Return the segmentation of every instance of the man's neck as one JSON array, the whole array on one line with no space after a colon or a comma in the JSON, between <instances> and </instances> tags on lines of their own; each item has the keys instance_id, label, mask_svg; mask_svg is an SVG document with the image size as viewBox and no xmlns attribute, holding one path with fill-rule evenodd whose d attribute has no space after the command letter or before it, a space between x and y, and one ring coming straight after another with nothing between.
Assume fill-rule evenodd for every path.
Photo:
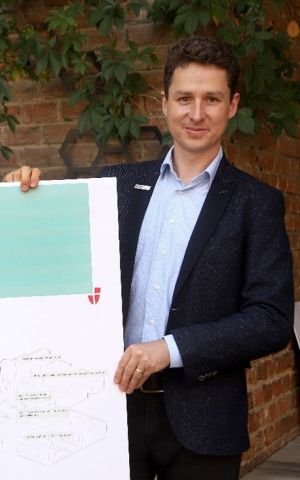
<instances>
[{"instance_id":1,"label":"man's neck","mask_svg":"<svg viewBox=\"0 0 300 480\"><path fill-rule=\"evenodd\" d=\"M177 175L185 184L189 184L194 178L202 173L211 163L215 159L217 155L219 150L215 153L215 151L212 155L205 158L200 156L202 155L200 154L196 157L195 155L191 156L185 156L184 159L179 157L177 153L174 148L173 155L173 166L175 171Z\"/></svg>"}]
</instances>

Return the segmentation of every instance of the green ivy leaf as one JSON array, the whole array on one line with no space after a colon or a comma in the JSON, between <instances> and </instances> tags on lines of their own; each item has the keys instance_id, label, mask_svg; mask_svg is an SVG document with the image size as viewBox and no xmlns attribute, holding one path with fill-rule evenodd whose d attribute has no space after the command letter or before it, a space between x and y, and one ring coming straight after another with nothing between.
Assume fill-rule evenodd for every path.
<instances>
[{"instance_id":1,"label":"green ivy leaf","mask_svg":"<svg viewBox=\"0 0 300 480\"><path fill-rule=\"evenodd\" d=\"M8 126L12 132L15 132L16 128L16 125L20 123L19 122L18 119L14 116L10 114L7 114L6 117L6 121L8 125Z\"/></svg>"},{"instance_id":2,"label":"green ivy leaf","mask_svg":"<svg viewBox=\"0 0 300 480\"><path fill-rule=\"evenodd\" d=\"M126 80L127 73L127 69L125 68L124 64L120 63L122 64L117 64L114 69L114 75L121 85L124 85L125 80Z\"/></svg>"},{"instance_id":3,"label":"green ivy leaf","mask_svg":"<svg viewBox=\"0 0 300 480\"><path fill-rule=\"evenodd\" d=\"M116 27L119 31L122 31L124 28L124 18L122 17L115 17L114 19L114 23Z\"/></svg>"},{"instance_id":4,"label":"green ivy leaf","mask_svg":"<svg viewBox=\"0 0 300 480\"><path fill-rule=\"evenodd\" d=\"M163 145L167 145L171 146L173 142L173 140L172 136L168 130L167 132L163 132L162 135L162 143Z\"/></svg>"},{"instance_id":5,"label":"green ivy leaf","mask_svg":"<svg viewBox=\"0 0 300 480\"><path fill-rule=\"evenodd\" d=\"M4 145L0 143L0 152L3 157L7 160L9 160L10 157L13 152L12 151L9 147Z\"/></svg>"},{"instance_id":6,"label":"green ivy leaf","mask_svg":"<svg viewBox=\"0 0 300 480\"><path fill-rule=\"evenodd\" d=\"M128 118L124 118L122 122L121 122L119 126L118 131L119 134L121 139L124 140L128 134L130 129L130 119Z\"/></svg>"},{"instance_id":7,"label":"green ivy leaf","mask_svg":"<svg viewBox=\"0 0 300 480\"><path fill-rule=\"evenodd\" d=\"M48 53L44 53L42 57L37 61L36 68L36 72L38 76L39 74L47 69L49 61L49 57Z\"/></svg>"},{"instance_id":8,"label":"green ivy leaf","mask_svg":"<svg viewBox=\"0 0 300 480\"><path fill-rule=\"evenodd\" d=\"M129 117L131 114L132 109L130 104L128 103L126 103L124 109L124 115L127 117Z\"/></svg>"},{"instance_id":9,"label":"green ivy leaf","mask_svg":"<svg viewBox=\"0 0 300 480\"><path fill-rule=\"evenodd\" d=\"M295 119L293 118L286 118L283 123L283 128L284 130L289 136L294 137L296 136L296 128Z\"/></svg>"},{"instance_id":10,"label":"green ivy leaf","mask_svg":"<svg viewBox=\"0 0 300 480\"><path fill-rule=\"evenodd\" d=\"M191 12L185 17L184 28L185 32L191 35L195 32L198 26L199 20L195 14L193 13L195 12Z\"/></svg>"},{"instance_id":11,"label":"green ivy leaf","mask_svg":"<svg viewBox=\"0 0 300 480\"><path fill-rule=\"evenodd\" d=\"M87 107L88 108L84 109L80 116L78 127L79 125L79 130L81 134L88 130L88 127L89 129L91 124L90 117L90 109Z\"/></svg>"},{"instance_id":12,"label":"green ivy leaf","mask_svg":"<svg viewBox=\"0 0 300 480\"><path fill-rule=\"evenodd\" d=\"M0 78L0 102L10 101L11 99L11 93L9 88L7 82Z\"/></svg>"},{"instance_id":13,"label":"green ivy leaf","mask_svg":"<svg viewBox=\"0 0 300 480\"><path fill-rule=\"evenodd\" d=\"M99 31L101 35L106 36L111 30L113 25L113 21L111 16L105 16L101 22L99 26Z\"/></svg>"},{"instance_id":14,"label":"green ivy leaf","mask_svg":"<svg viewBox=\"0 0 300 480\"><path fill-rule=\"evenodd\" d=\"M138 138L140 134L140 126L138 122L136 120L132 119L130 123L130 133L133 138Z\"/></svg>"},{"instance_id":15,"label":"green ivy leaf","mask_svg":"<svg viewBox=\"0 0 300 480\"><path fill-rule=\"evenodd\" d=\"M171 10L175 10L182 5L182 1L180 0L171 0L169 3L169 9Z\"/></svg>"},{"instance_id":16,"label":"green ivy leaf","mask_svg":"<svg viewBox=\"0 0 300 480\"><path fill-rule=\"evenodd\" d=\"M49 62L51 67L55 74L56 75L58 75L61 69L62 63L58 60L57 55L56 55L52 52L50 52L49 55Z\"/></svg>"},{"instance_id":17,"label":"green ivy leaf","mask_svg":"<svg viewBox=\"0 0 300 480\"><path fill-rule=\"evenodd\" d=\"M228 123L226 130L226 133L230 136L232 136L238 128L238 121L236 117L236 116L232 118L231 118Z\"/></svg>"},{"instance_id":18,"label":"green ivy leaf","mask_svg":"<svg viewBox=\"0 0 300 480\"><path fill-rule=\"evenodd\" d=\"M256 33L256 38L262 40L269 40L273 38L273 33L269 31L263 31Z\"/></svg>"},{"instance_id":19,"label":"green ivy leaf","mask_svg":"<svg viewBox=\"0 0 300 480\"><path fill-rule=\"evenodd\" d=\"M255 122L253 118L253 113L251 109L245 107L239 109L236 115L236 117L238 129L247 134L253 134L255 129Z\"/></svg>"},{"instance_id":20,"label":"green ivy leaf","mask_svg":"<svg viewBox=\"0 0 300 480\"><path fill-rule=\"evenodd\" d=\"M57 40L57 38L54 34L54 36L50 38L48 44L51 49L53 49L55 47Z\"/></svg>"}]
</instances>

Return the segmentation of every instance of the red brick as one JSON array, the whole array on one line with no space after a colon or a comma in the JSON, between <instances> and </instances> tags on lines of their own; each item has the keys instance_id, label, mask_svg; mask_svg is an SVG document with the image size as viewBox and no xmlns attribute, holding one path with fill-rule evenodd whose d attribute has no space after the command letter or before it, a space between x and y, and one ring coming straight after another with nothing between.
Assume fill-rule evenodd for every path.
<instances>
[{"instance_id":1,"label":"red brick","mask_svg":"<svg viewBox=\"0 0 300 480\"><path fill-rule=\"evenodd\" d=\"M20 105L12 104L13 103L8 103L8 112L10 115L14 115L17 119L20 114Z\"/></svg>"},{"instance_id":2,"label":"red brick","mask_svg":"<svg viewBox=\"0 0 300 480\"><path fill-rule=\"evenodd\" d=\"M277 150L277 140L272 136L268 130L264 130L258 134L252 135L247 135L240 132L235 132L235 137L238 141L247 146L252 145L250 146L265 150L266 149L273 151L273 152Z\"/></svg>"},{"instance_id":3,"label":"red brick","mask_svg":"<svg viewBox=\"0 0 300 480\"><path fill-rule=\"evenodd\" d=\"M12 97L14 102L20 102L32 99L36 99L40 98L40 95L39 90L37 86L33 81L25 79L21 79L23 80L13 81L15 82L9 82L9 86L11 91Z\"/></svg>"},{"instance_id":4,"label":"red brick","mask_svg":"<svg viewBox=\"0 0 300 480\"><path fill-rule=\"evenodd\" d=\"M28 126L18 125L15 132L12 132L8 127L4 129L3 134L3 143L9 146L22 145L29 145L40 144L42 138L41 131L41 127L37 126Z\"/></svg>"},{"instance_id":5,"label":"red brick","mask_svg":"<svg viewBox=\"0 0 300 480\"><path fill-rule=\"evenodd\" d=\"M282 135L279 140L279 152L287 155L288 156L300 159L300 140L284 135Z\"/></svg>"},{"instance_id":6,"label":"red brick","mask_svg":"<svg viewBox=\"0 0 300 480\"><path fill-rule=\"evenodd\" d=\"M263 386L264 398L265 402L269 402L272 399L273 395L273 385L271 384L266 384Z\"/></svg>"},{"instance_id":7,"label":"red brick","mask_svg":"<svg viewBox=\"0 0 300 480\"><path fill-rule=\"evenodd\" d=\"M276 403L272 403L268 406L267 411L267 415L268 421L272 424L276 421L278 414L278 408Z\"/></svg>"},{"instance_id":8,"label":"red brick","mask_svg":"<svg viewBox=\"0 0 300 480\"><path fill-rule=\"evenodd\" d=\"M78 121L81 112L82 112L86 105L87 104L83 102L79 102L74 105L70 105L69 101L67 100L61 102L61 110L62 120L67 122L76 120Z\"/></svg>"},{"instance_id":9,"label":"red brick","mask_svg":"<svg viewBox=\"0 0 300 480\"><path fill-rule=\"evenodd\" d=\"M152 92L154 90L155 92L159 92L163 90L163 84L162 80L161 71L159 70L151 70L149 71L140 71L141 75L148 86L149 87L146 93Z\"/></svg>"},{"instance_id":10,"label":"red brick","mask_svg":"<svg viewBox=\"0 0 300 480\"><path fill-rule=\"evenodd\" d=\"M253 403L254 407L259 406L263 404L264 404L265 400L265 396L264 391L262 388L258 388L253 394Z\"/></svg>"},{"instance_id":11,"label":"red brick","mask_svg":"<svg viewBox=\"0 0 300 480\"><path fill-rule=\"evenodd\" d=\"M290 232L295 233L296 228L295 225L295 215L292 215L286 214L285 219L285 225L288 232L288 233ZM298 233L297 234L298 236Z\"/></svg>"},{"instance_id":12,"label":"red brick","mask_svg":"<svg viewBox=\"0 0 300 480\"><path fill-rule=\"evenodd\" d=\"M59 166L55 167L47 167L47 169L43 169L43 179L46 180L59 180L67 178L67 167L65 166Z\"/></svg>"},{"instance_id":13,"label":"red brick","mask_svg":"<svg viewBox=\"0 0 300 480\"><path fill-rule=\"evenodd\" d=\"M128 40L133 41L141 45L150 46L154 45L158 45L169 44L169 34L168 30L160 26L155 25L147 22L143 23L139 22L140 23L129 25L128 30Z\"/></svg>"},{"instance_id":14,"label":"red brick","mask_svg":"<svg viewBox=\"0 0 300 480\"><path fill-rule=\"evenodd\" d=\"M63 166L63 162L59 156L58 149L48 146L40 146L38 147L28 147L20 149L20 147L15 147L15 151L18 157L20 164L25 165L29 165L33 167L45 167L49 165L54 166Z\"/></svg>"},{"instance_id":15,"label":"red brick","mask_svg":"<svg viewBox=\"0 0 300 480\"><path fill-rule=\"evenodd\" d=\"M94 142L89 144L70 144L67 151L73 161L73 166L82 166L90 164L93 162L98 153L98 147Z\"/></svg>"},{"instance_id":16,"label":"red brick","mask_svg":"<svg viewBox=\"0 0 300 480\"><path fill-rule=\"evenodd\" d=\"M20 165L19 160L17 155L13 150L13 154L10 156L9 160L6 160L1 154L0 157L0 171L1 171L0 175L0 179L2 179L4 175L5 175L10 172L10 171L19 167Z\"/></svg>"},{"instance_id":17,"label":"red brick","mask_svg":"<svg viewBox=\"0 0 300 480\"><path fill-rule=\"evenodd\" d=\"M248 390L250 387L250 390L255 386L257 382L256 369L252 364L252 368L247 370L247 378Z\"/></svg>"},{"instance_id":18,"label":"red brick","mask_svg":"<svg viewBox=\"0 0 300 480\"><path fill-rule=\"evenodd\" d=\"M291 213L300 213L300 196L298 195L294 195L294 194L292 195L287 195L286 198L286 210Z\"/></svg>"},{"instance_id":19,"label":"red brick","mask_svg":"<svg viewBox=\"0 0 300 480\"><path fill-rule=\"evenodd\" d=\"M28 24L33 24L37 26L38 26L44 23L49 13L49 9L47 8L43 8L43 2L37 3L39 2L34 2L36 3L35 8L30 8L29 6L29 2L25 2L25 4L26 8L22 11L24 11L24 18Z\"/></svg>"},{"instance_id":20,"label":"red brick","mask_svg":"<svg viewBox=\"0 0 300 480\"><path fill-rule=\"evenodd\" d=\"M260 157L259 162L259 168L263 170L266 170L267 173L272 172L275 170L277 174L277 158L274 154L270 153L272 152L264 151L263 155Z\"/></svg>"},{"instance_id":21,"label":"red brick","mask_svg":"<svg viewBox=\"0 0 300 480\"><path fill-rule=\"evenodd\" d=\"M279 396L282 392L284 387L283 384L283 380L281 379L277 379L273 384L273 392L274 396Z\"/></svg>"},{"instance_id":22,"label":"red brick","mask_svg":"<svg viewBox=\"0 0 300 480\"><path fill-rule=\"evenodd\" d=\"M285 191L290 193L299 194L300 192L300 175L299 178L291 177L290 176L287 180L287 183ZM299 146L300 148L300 145Z\"/></svg>"},{"instance_id":23,"label":"red brick","mask_svg":"<svg viewBox=\"0 0 300 480\"><path fill-rule=\"evenodd\" d=\"M279 399L277 403L278 411L278 416L284 416L289 412L290 404L290 398L287 396L284 397Z\"/></svg>"},{"instance_id":24,"label":"red brick","mask_svg":"<svg viewBox=\"0 0 300 480\"><path fill-rule=\"evenodd\" d=\"M49 102L33 103L23 104L21 107L21 115L22 123L27 124L31 124L52 123L59 120L59 109L58 102L52 101L54 102Z\"/></svg>"},{"instance_id":25,"label":"red brick","mask_svg":"<svg viewBox=\"0 0 300 480\"><path fill-rule=\"evenodd\" d=\"M249 429L251 432L255 432L262 426L263 426L265 418L265 414L263 410L256 410L252 411L249 411L249 416L248 421Z\"/></svg>"},{"instance_id":26,"label":"red brick","mask_svg":"<svg viewBox=\"0 0 300 480\"><path fill-rule=\"evenodd\" d=\"M61 123L63 124L55 123L57 124L47 125L43 126L42 130L44 142L48 144L62 144L62 143L65 139L67 134L71 129L76 128L76 124L68 123Z\"/></svg>"},{"instance_id":27,"label":"red brick","mask_svg":"<svg viewBox=\"0 0 300 480\"><path fill-rule=\"evenodd\" d=\"M99 45L103 46L104 45L109 45L110 41L110 37L109 36L105 37L101 36L98 30L94 28L81 28L81 33L82 33L86 36L86 40L83 47L85 51L94 50L99 49Z\"/></svg>"},{"instance_id":28,"label":"red brick","mask_svg":"<svg viewBox=\"0 0 300 480\"><path fill-rule=\"evenodd\" d=\"M56 99L61 98L65 98L66 96L66 91L63 84L60 80L54 78L50 80L45 84L43 84L39 85L39 92L42 99L49 100L50 98L52 101L54 97Z\"/></svg>"}]
</instances>

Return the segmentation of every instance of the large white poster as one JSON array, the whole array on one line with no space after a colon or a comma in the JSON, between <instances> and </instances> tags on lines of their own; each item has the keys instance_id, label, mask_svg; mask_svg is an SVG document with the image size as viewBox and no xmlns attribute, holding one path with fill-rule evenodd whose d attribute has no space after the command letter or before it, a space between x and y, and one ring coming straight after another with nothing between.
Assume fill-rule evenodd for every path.
<instances>
[{"instance_id":1,"label":"large white poster","mask_svg":"<svg viewBox=\"0 0 300 480\"><path fill-rule=\"evenodd\" d=\"M1 476L6 480L66 480L129 480L129 474L125 395L121 393L113 381L113 375L123 351L118 236L116 179L93 179L87 180L42 182L38 189L23 194L16 185L2 184L0 190L0 316L0 452Z\"/></svg>"}]
</instances>

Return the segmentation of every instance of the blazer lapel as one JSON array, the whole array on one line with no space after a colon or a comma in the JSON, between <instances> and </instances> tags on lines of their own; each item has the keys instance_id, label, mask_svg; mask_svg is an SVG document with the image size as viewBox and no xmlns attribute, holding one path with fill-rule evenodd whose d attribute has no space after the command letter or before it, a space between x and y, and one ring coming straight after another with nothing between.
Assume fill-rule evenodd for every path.
<instances>
[{"instance_id":1,"label":"blazer lapel","mask_svg":"<svg viewBox=\"0 0 300 480\"><path fill-rule=\"evenodd\" d=\"M131 187L132 190L130 203L128 207L128 213L127 220L122 237L121 251L122 273L123 312L125 319L127 316L130 291L137 244L140 230L143 219L157 180L160 173L160 162L148 172L133 179Z\"/></svg>"},{"instance_id":2,"label":"blazer lapel","mask_svg":"<svg viewBox=\"0 0 300 480\"><path fill-rule=\"evenodd\" d=\"M237 181L233 179L231 173L231 167L227 160L223 157L219 168L207 196L200 214L197 221L189 242L187 248L175 288L173 299L187 278L197 259L204 248L221 217L230 199Z\"/></svg>"},{"instance_id":3,"label":"blazer lapel","mask_svg":"<svg viewBox=\"0 0 300 480\"><path fill-rule=\"evenodd\" d=\"M132 184L132 193L131 202L129 208L130 216L129 214L127 229L127 239L126 248L127 254L132 251L135 256L136 247L141 226L143 219L151 197L160 172L159 173L159 168L151 172L151 175L137 177Z\"/></svg>"}]
</instances>

